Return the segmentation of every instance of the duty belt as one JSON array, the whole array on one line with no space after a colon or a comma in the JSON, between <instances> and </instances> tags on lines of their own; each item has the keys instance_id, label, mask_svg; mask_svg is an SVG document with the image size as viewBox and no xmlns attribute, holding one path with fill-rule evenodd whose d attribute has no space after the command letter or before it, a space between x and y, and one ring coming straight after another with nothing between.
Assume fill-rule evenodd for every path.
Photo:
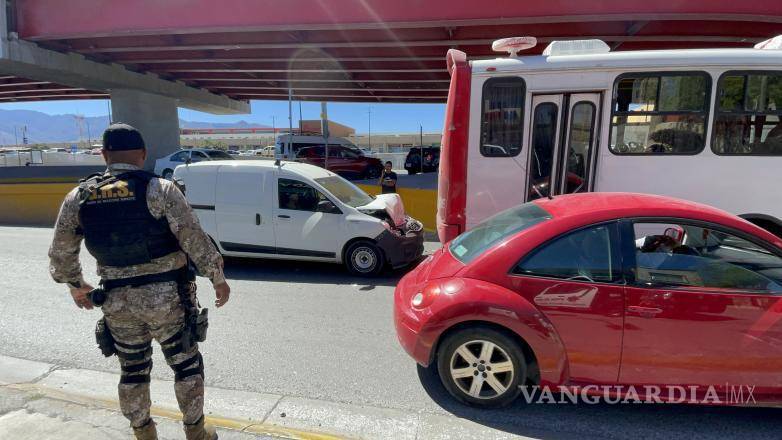
<instances>
[{"instance_id":1,"label":"duty belt","mask_svg":"<svg viewBox=\"0 0 782 440\"><path fill-rule=\"evenodd\" d=\"M187 266L183 266L182 268L155 274L143 275L134 277L106 280L101 280L100 284L103 290L106 292L116 288L129 286L136 287L154 283L173 281L181 281L183 276L187 271Z\"/></svg>"}]
</instances>

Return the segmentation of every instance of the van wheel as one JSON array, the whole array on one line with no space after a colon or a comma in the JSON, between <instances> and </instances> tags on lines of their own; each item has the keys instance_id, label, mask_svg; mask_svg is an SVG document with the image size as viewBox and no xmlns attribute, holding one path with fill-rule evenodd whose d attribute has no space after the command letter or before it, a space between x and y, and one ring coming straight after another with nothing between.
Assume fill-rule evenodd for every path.
<instances>
[{"instance_id":1,"label":"van wheel","mask_svg":"<svg viewBox=\"0 0 782 440\"><path fill-rule=\"evenodd\" d=\"M376 276L382 271L384 264L384 256L380 248L373 243L368 241L357 241L349 246L345 253L345 264L347 268L352 274L362 276Z\"/></svg>"},{"instance_id":2,"label":"van wheel","mask_svg":"<svg viewBox=\"0 0 782 440\"><path fill-rule=\"evenodd\" d=\"M173 176L173 170L169 169L163 170L162 177L167 180L171 180Z\"/></svg>"},{"instance_id":3,"label":"van wheel","mask_svg":"<svg viewBox=\"0 0 782 440\"><path fill-rule=\"evenodd\" d=\"M525 382L527 373L524 354L516 342L502 333L492 329L483 327L467 328L452 335L441 344L437 357L437 366L439 375L443 384L449 393L458 400L469 405L484 407L498 407L508 405L517 397L521 390L519 386Z\"/></svg>"}]
</instances>

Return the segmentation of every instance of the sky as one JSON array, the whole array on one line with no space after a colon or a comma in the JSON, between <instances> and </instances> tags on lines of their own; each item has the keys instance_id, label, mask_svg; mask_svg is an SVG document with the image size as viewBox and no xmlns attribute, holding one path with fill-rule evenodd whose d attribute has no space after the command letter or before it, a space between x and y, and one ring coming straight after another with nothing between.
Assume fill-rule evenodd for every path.
<instances>
[{"instance_id":1,"label":"sky","mask_svg":"<svg viewBox=\"0 0 782 440\"><path fill-rule=\"evenodd\" d=\"M358 134L368 132L369 112L371 108L371 132L376 133L400 133L419 132L419 123L425 132L441 132L444 116L444 104L404 104L328 103L328 117L332 121L353 127ZM276 127L288 127L288 101L254 101L251 104L252 113L243 115L215 115L179 108L179 118L190 121L213 122L237 122L243 120L251 124L272 125L272 115ZM108 100L77 100L75 101L49 101L10 103L0 104L0 109L10 110L15 109L34 110L49 114L81 114L85 116L105 116L108 111ZM320 119L320 102L301 102L302 119ZM293 126L297 127L299 118L299 103L294 102Z\"/></svg>"}]
</instances>

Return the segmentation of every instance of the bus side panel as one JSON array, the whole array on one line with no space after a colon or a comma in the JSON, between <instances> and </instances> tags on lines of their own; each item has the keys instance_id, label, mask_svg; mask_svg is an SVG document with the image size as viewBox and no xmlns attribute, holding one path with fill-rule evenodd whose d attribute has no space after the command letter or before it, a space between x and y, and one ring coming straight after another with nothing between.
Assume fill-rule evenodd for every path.
<instances>
[{"instance_id":1,"label":"bus side panel","mask_svg":"<svg viewBox=\"0 0 782 440\"><path fill-rule=\"evenodd\" d=\"M604 192L635 192L670 196L707 204L738 215L754 213L766 215L782 220L782 191L778 190L782 156L722 156L714 154L711 147L714 113L717 89L717 81L721 74L731 69L698 69L710 73L712 77L712 88L704 151L694 155L616 155L610 151L610 93L606 98L603 133L601 138L594 190Z\"/></svg>"},{"instance_id":2,"label":"bus side panel","mask_svg":"<svg viewBox=\"0 0 782 440\"><path fill-rule=\"evenodd\" d=\"M445 243L454 238L465 230L465 216L467 185L467 153L468 147L471 69L465 58L453 64L441 144L438 190L437 229L441 243Z\"/></svg>"}]
</instances>

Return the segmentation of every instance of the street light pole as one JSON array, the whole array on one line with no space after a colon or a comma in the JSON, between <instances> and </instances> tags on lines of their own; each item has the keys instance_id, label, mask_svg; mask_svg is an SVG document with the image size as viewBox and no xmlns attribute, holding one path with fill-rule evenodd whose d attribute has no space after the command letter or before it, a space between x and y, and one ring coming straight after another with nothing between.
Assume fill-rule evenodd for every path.
<instances>
[{"instance_id":1,"label":"street light pole","mask_svg":"<svg viewBox=\"0 0 782 440\"><path fill-rule=\"evenodd\" d=\"M422 126L423 125L419 124L420 134L420 154L421 172L423 175L424 169L424 154L423 137L423 133Z\"/></svg>"},{"instance_id":2,"label":"street light pole","mask_svg":"<svg viewBox=\"0 0 782 440\"><path fill-rule=\"evenodd\" d=\"M327 102L321 102L321 124L322 134L324 138L325 157L324 164L324 168L328 170L329 148L329 144L328 140L329 136L328 117L327 112Z\"/></svg>"}]
</instances>

